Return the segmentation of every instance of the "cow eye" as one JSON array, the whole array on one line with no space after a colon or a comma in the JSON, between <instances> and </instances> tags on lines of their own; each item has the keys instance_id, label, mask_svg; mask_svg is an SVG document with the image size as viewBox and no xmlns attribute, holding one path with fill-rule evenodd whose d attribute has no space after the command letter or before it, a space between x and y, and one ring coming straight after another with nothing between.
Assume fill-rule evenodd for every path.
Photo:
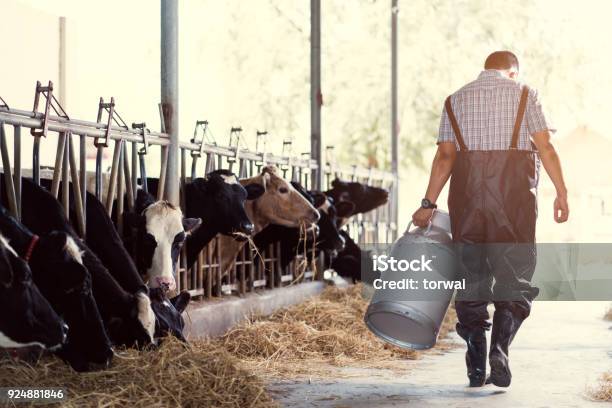
<instances>
[{"instance_id":1,"label":"cow eye","mask_svg":"<svg viewBox=\"0 0 612 408\"><path fill-rule=\"evenodd\" d=\"M146 247L153 249L157 247L157 242L153 235L147 233L144 238L143 243Z\"/></svg>"},{"instance_id":2,"label":"cow eye","mask_svg":"<svg viewBox=\"0 0 612 408\"><path fill-rule=\"evenodd\" d=\"M279 190L280 193L284 194L288 193L288 188L284 187L280 187Z\"/></svg>"}]
</instances>

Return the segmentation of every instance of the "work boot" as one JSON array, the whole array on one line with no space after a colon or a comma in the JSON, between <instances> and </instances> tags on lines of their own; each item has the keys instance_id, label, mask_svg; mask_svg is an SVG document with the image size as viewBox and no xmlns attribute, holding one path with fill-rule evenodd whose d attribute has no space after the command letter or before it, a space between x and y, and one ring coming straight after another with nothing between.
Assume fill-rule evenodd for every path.
<instances>
[{"instance_id":1,"label":"work boot","mask_svg":"<svg viewBox=\"0 0 612 408\"><path fill-rule=\"evenodd\" d=\"M469 387L481 387L485 384L486 374L487 344L485 332L485 328L469 329L467 328L460 323L457 323L456 327L457 333L467 342L467 351L465 357L468 377L470 382Z\"/></svg>"},{"instance_id":2,"label":"work boot","mask_svg":"<svg viewBox=\"0 0 612 408\"><path fill-rule=\"evenodd\" d=\"M495 385L501 387L509 387L512 377L509 365L509 347L523 320L516 317L507 308L494 311L493 324L491 340L491 346L489 354L489 361L491 369L490 382Z\"/></svg>"}]
</instances>

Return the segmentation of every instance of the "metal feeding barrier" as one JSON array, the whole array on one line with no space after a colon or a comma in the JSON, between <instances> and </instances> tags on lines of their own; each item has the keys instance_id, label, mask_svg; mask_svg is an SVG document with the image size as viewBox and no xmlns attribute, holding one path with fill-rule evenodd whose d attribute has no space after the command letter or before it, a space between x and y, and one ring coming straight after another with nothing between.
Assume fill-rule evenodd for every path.
<instances>
[{"instance_id":1,"label":"metal feeding barrier","mask_svg":"<svg viewBox=\"0 0 612 408\"><path fill-rule=\"evenodd\" d=\"M5 190L10 213L19 220L21 212L22 146L22 128L29 128L33 141L31 177L39 185L42 178L51 178L51 192L61 203L68 215L72 188L77 229L83 238L87 233L85 207L90 176L87 167L88 137L97 151L94 176L94 195L104 203L107 211L111 214L116 197L126 197L127 211L133 211L139 180L147 179L147 158L152 151L159 149L161 160L157 198L163 198L167 181L169 135L164 132L163 114L161 132L152 131L143 123L133 123L130 128L117 112L115 99L111 98L108 102L101 98L99 102L97 120L93 122L70 118L54 96L52 82L43 87L39 81L36 86L33 111L13 109L0 97L0 150L2 159ZM246 149L241 138L243 128L235 127L230 129L229 146L219 146L211 133L208 121L197 121L193 136L190 141L180 141L180 183L182 187L191 180L218 169L229 169L242 178L257 176L264 165L276 165L287 179L301 183L307 189L312 188L312 177L317 177L319 170L307 152L298 157L294 156L291 141L283 142L283 155L278 156L267 152L267 131L256 131L256 151ZM285 269L281 267L280 244L272 245L261 258L252 255L247 245L237 258L234 269L223 277L219 261L219 241L215 238L216 243L202 250L193 268L187 268L185 250L180 258L177 280L178 290L187 290L194 296L209 298L231 293L243 294L259 288L273 288L322 277L322 273L317 274L310 268L297 267L304 260L299 257ZM377 242L390 242L395 239L397 227L391 210L393 202L368 213L355 216L347 226L350 234L358 243ZM395 182L393 174L373 169L337 166L329 148L323 177L328 186L335 177L345 180L362 182L392 190ZM41 168L40 151L42 139L48 139L50 135L57 135L57 148L53 167L48 169ZM119 233L123 234L124 199L115 201ZM112 147L113 151L109 174L104 171L104 149ZM13 126L13 166L9 154L9 145L5 126ZM181 207L185 206L184 188L181 188ZM60 198L60 183L70 184L70 188L62 188ZM78 138L78 163L74 140ZM188 173L189 156L191 165Z\"/></svg>"}]
</instances>

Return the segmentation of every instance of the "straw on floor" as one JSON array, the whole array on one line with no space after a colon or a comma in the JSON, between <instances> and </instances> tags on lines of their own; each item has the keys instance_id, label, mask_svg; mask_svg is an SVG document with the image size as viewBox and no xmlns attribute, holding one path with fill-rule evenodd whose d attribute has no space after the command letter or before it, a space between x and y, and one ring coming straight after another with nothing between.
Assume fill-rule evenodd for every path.
<instances>
[{"instance_id":1,"label":"straw on floor","mask_svg":"<svg viewBox=\"0 0 612 408\"><path fill-rule=\"evenodd\" d=\"M322 361L339 366L348 364L367 367L380 367L386 362L419 358L422 352L398 348L382 342L369 331L362 320L368 303L361 294L362 285L355 285L345 289L334 287L327 288L322 295L295 306L283 309L268 317L258 317L239 325L218 340L223 347L250 367L262 367L275 374L299 373L306 371L301 363L310 363L314 361ZM447 315L440 334L442 340L454 327L455 316L452 308ZM450 347L443 341L436 347L444 349Z\"/></svg>"},{"instance_id":2,"label":"straw on floor","mask_svg":"<svg viewBox=\"0 0 612 408\"><path fill-rule=\"evenodd\" d=\"M263 408L277 406L265 390L261 380L244 369L238 368L236 359L224 350L208 342L196 342L188 346L172 338L164 342L159 349L147 351L127 350L119 351L111 368L103 371L84 373L75 373L66 364L54 357L47 357L33 367L24 363L0 362L0 384L5 387L31 385L39 387L63 387L68 391L69 399L61 406L70 407L97 406L102 407L241 407Z\"/></svg>"},{"instance_id":3,"label":"straw on floor","mask_svg":"<svg viewBox=\"0 0 612 408\"><path fill-rule=\"evenodd\" d=\"M611 371L602 375L599 385L589 390L590 397L597 401L605 401L612 402L612 371Z\"/></svg>"},{"instance_id":4,"label":"straw on floor","mask_svg":"<svg viewBox=\"0 0 612 408\"><path fill-rule=\"evenodd\" d=\"M612 321L612 306L610 306L604 316L604 320L608 321Z\"/></svg>"}]
</instances>

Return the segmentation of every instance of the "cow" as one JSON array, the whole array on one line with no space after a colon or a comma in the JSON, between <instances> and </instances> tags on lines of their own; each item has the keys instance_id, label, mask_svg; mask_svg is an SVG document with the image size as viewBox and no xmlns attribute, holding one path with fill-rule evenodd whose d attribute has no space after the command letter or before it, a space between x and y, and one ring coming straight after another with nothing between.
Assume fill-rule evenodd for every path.
<instances>
[{"instance_id":1,"label":"cow","mask_svg":"<svg viewBox=\"0 0 612 408\"><path fill-rule=\"evenodd\" d=\"M245 208L248 218L253 222L255 235L263 230L267 225L274 224L295 228L304 226L308 227L319 220L319 213L309 201L288 182L278 175L278 169L274 166L264 166L260 175L247 179L243 179L238 182L244 186L254 184L259 184L265 192L257 199L245 202ZM227 236L219 236L221 270L223 275L228 273L244 243Z\"/></svg>"},{"instance_id":2,"label":"cow","mask_svg":"<svg viewBox=\"0 0 612 408\"><path fill-rule=\"evenodd\" d=\"M173 291L177 288L175 279L180 251L188 236L196 230L202 222L201 218L184 218L181 210L167 201L158 201L149 193L139 188L137 195L134 213L125 213L124 218L126 226L136 229L136 264L140 273L148 278L148 287L153 288L161 287L165 290Z\"/></svg>"},{"instance_id":3,"label":"cow","mask_svg":"<svg viewBox=\"0 0 612 408\"><path fill-rule=\"evenodd\" d=\"M354 209L351 214L343 217L338 217L338 226L340 227L346 224L349 220L350 216L371 211L378 207L388 202L389 194L387 190L379 187L372 186L357 182L346 182L337 178L331 182L332 188L324 192L333 198L337 204L346 201L354 202ZM345 231L340 231L345 241L345 248L336 255L332 260L330 265L339 275L350 279L354 282L361 281L361 266L362 258L368 254L362 252L360 248Z\"/></svg>"},{"instance_id":4,"label":"cow","mask_svg":"<svg viewBox=\"0 0 612 408\"><path fill-rule=\"evenodd\" d=\"M253 233L254 227L245 210L245 203L259 198L264 192L264 187L259 183L240 184L235 174L228 170L221 169L209 173L203 178L196 178L185 184L184 188L185 204L185 216L192 218L199 218L203 220L203 225L187 237L186 247L187 261L187 266L191 267L197 259L198 255L214 237L220 234L225 235L237 240L242 240ZM147 182L148 190L155 194L158 186L158 180L149 178Z\"/></svg>"},{"instance_id":5,"label":"cow","mask_svg":"<svg viewBox=\"0 0 612 408\"><path fill-rule=\"evenodd\" d=\"M150 290L150 297L152 302L152 306L157 318L156 323L156 337L161 338L171 335L184 342L187 342L183 332L185 324L182 314L190 302L191 297L189 293L185 291L168 300L166 291L161 288L155 288Z\"/></svg>"},{"instance_id":6,"label":"cow","mask_svg":"<svg viewBox=\"0 0 612 408\"><path fill-rule=\"evenodd\" d=\"M153 344L155 327L155 317L151 307L150 300L146 292L130 293L121 286L91 249L80 239L68 220L60 203L46 190L25 177L22 181L22 223L39 236L54 231L62 231L74 238L82 254L83 264L91 274L93 295L111 342L116 345L129 347L136 346L144 347Z\"/></svg>"},{"instance_id":7,"label":"cow","mask_svg":"<svg viewBox=\"0 0 612 408\"><path fill-rule=\"evenodd\" d=\"M86 244L100 259L111 275L115 278L122 288L133 294L141 292L148 293L151 301L151 307L155 315L155 340L170 334L180 339L184 339L182 332L184 325L181 314L190 298L188 292L183 292L173 299L167 299L164 292L163 296L156 293L162 290L149 289L142 279L141 275L107 212L103 204L91 193L86 193L86 226L88 233L86 237ZM175 224L179 224L181 219L184 227L189 228L200 221L182 219L181 214L167 204L155 201L152 196L143 191L139 190L137 195L136 208L142 214L135 218L132 214L132 223L138 226L142 226L142 235L147 225L156 222L161 223L151 229L155 231L171 231ZM178 230L176 234L166 234L165 238L158 233L155 251L160 247L168 247L173 244L179 248L181 243L175 237L184 235ZM156 205L168 206L168 215L159 219L153 219L146 209ZM157 276L155 272L145 266L151 264L154 257L153 253L148 252L149 258L142 262L142 274L148 273ZM169 257L174 256L178 253L173 249ZM76 220L76 214L71 214L71 218ZM181 307L167 307L177 304Z\"/></svg>"},{"instance_id":8,"label":"cow","mask_svg":"<svg viewBox=\"0 0 612 408\"><path fill-rule=\"evenodd\" d=\"M354 203L355 207L351 215L354 215L368 212L388 202L389 194L387 190L379 187L372 186L357 182L348 182L335 178L331 184L332 188L326 191L325 194L333 199L336 204L342 201L349 201ZM345 225L348 221L348 217L342 217L339 221L340 226Z\"/></svg>"},{"instance_id":9,"label":"cow","mask_svg":"<svg viewBox=\"0 0 612 408\"><path fill-rule=\"evenodd\" d=\"M362 280L362 272L361 268L363 253L361 249L349 235L346 231L342 230L340 232L344 239L345 243L345 248L332 259L330 267L340 276L349 279L354 283L358 282Z\"/></svg>"},{"instance_id":10,"label":"cow","mask_svg":"<svg viewBox=\"0 0 612 408\"><path fill-rule=\"evenodd\" d=\"M113 356L113 351L91 291L91 276L83 264L81 251L73 238L64 232L55 231L37 236L11 216L0 205L0 230L17 254L29 264L34 282L47 300L68 325L69 329L67 341L56 353L75 370L80 372L109 366Z\"/></svg>"},{"instance_id":11,"label":"cow","mask_svg":"<svg viewBox=\"0 0 612 408\"><path fill-rule=\"evenodd\" d=\"M260 252L265 253L271 243L281 242L280 249L281 267L285 268L305 247L311 253L312 241L316 238L316 252L322 251L331 255L344 249L344 238L339 234L337 218L351 215L355 205L348 201L341 202L339 207L335 206L332 199L323 193L316 191L306 191L298 182L291 182L294 188L312 203L319 213L320 218L317 224L317 233L315 237L308 233L302 235L299 229L276 225L269 225L254 237L255 244ZM318 254L310 253L306 256L310 258Z\"/></svg>"},{"instance_id":12,"label":"cow","mask_svg":"<svg viewBox=\"0 0 612 408\"><path fill-rule=\"evenodd\" d=\"M346 200L335 203L333 198L328 196L323 193L315 192L309 192L316 197L320 196L323 203L317 207L321 217L318 223L319 229L319 235L316 248L327 253L334 254L344 249L345 243L344 237L340 233L339 226L339 220L348 217L354 213L355 204L351 201Z\"/></svg>"},{"instance_id":13,"label":"cow","mask_svg":"<svg viewBox=\"0 0 612 408\"><path fill-rule=\"evenodd\" d=\"M66 339L67 331L66 326L32 280L32 274L26 262L20 258L9 244L6 238L0 235L0 311L0 351L6 352L12 357L30 357L34 355L30 351L36 350L36 358L40 356L40 351L45 349L54 350L60 348Z\"/></svg>"}]
</instances>

